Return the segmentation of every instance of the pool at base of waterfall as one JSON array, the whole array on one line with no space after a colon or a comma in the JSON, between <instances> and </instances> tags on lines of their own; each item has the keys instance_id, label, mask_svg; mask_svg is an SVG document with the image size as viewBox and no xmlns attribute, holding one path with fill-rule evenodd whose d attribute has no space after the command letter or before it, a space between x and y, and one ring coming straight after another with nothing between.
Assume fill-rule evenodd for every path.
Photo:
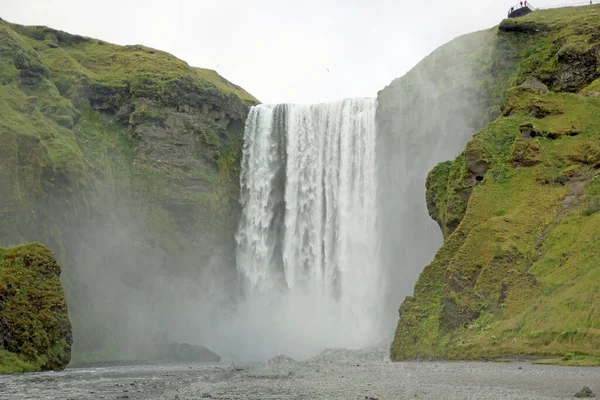
<instances>
[{"instance_id":1,"label":"pool at base of waterfall","mask_svg":"<svg viewBox=\"0 0 600 400\"><path fill-rule=\"evenodd\" d=\"M567 399L584 386L589 386L596 393L600 391L600 369L534 365L523 362L498 363L494 362L415 362L393 363L387 360L387 352L383 350L326 350L316 357L300 362L284 356L275 357L262 363L233 364L224 362L213 364L155 364L90 366L79 368L69 368L63 371L0 376L0 399L22 400L51 399L160 399L164 400L227 399L263 400L268 399L427 399Z\"/></svg>"}]
</instances>

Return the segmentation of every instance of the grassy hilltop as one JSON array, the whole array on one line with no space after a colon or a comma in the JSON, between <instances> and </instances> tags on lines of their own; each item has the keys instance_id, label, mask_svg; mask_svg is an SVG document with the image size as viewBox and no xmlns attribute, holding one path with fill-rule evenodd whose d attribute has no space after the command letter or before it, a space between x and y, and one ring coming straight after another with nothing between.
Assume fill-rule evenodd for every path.
<instances>
[{"instance_id":1,"label":"grassy hilltop","mask_svg":"<svg viewBox=\"0 0 600 400\"><path fill-rule=\"evenodd\" d=\"M434 358L465 359L497 358L506 355L528 355L560 357L564 363L596 363L600 354L600 80L600 6L540 10L520 19L503 21L491 34L481 48L490 49L479 64L484 67L511 53L514 57L498 77L482 75L479 81L501 94L498 106L488 102L480 113L482 119L490 117L491 122L476 133L457 159L436 165L427 178L427 204L430 215L438 222L444 235L444 243L431 264L421 273L412 296L406 298L399 310L400 317L391 350L391 359ZM491 97L479 96L480 102Z\"/></svg>"},{"instance_id":2,"label":"grassy hilltop","mask_svg":"<svg viewBox=\"0 0 600 400\"><path fill-rule=\"evenodd\" d=\"M147 351L147 347L139 352L131 345L143 342L148 329L135 332L133 322L163 303L165 296L178 294L176 290L160 291L157 280L177 274L181 279L197 280L210 263L223 268L221 276L236 276L233 259L234 237L238 209L240 161L244 122L250 106L259 103L254 97L211 70L195 68L167 53L138 45L120 46L43 27L15 25L0 19L0 245L40 241L51 248L64 268L62 278L73 323L75 356L85 353L134 358ZM140 310L127 310L129 304L139 305ZM166 332L156 332L157 338Z\"/></svg>"}]
</instances>

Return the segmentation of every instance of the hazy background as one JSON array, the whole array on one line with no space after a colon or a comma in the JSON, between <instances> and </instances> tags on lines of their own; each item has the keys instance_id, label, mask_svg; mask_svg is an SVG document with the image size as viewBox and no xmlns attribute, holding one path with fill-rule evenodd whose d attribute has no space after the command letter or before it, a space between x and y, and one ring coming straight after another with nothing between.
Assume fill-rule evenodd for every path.
<instances>
[{"instance_id":1,"label":"hazy background","mask_svg":"<svg viewBox=\"0 0 600 400\"><path fill-rule=\"evenodd\" d=\"M118 44L141 44L167 51L195 66L215 69L229 80L243 87L264 103L294 102L299 103L325 102L350 97L373 96L393 79L402 75L433 50L459 35L493 26L499 23L515 0L448 1L444 0L420 1L385 0L366 1L352 0L256 0L252 1L236 0L107 0L100 2L76 0L0 0L0 17L14 23L33 25L45 25L71 33L93 37ZM581 0L539 0L532 4L538 7L571 4L581 4Z\"/></svg>"}]
</instances>

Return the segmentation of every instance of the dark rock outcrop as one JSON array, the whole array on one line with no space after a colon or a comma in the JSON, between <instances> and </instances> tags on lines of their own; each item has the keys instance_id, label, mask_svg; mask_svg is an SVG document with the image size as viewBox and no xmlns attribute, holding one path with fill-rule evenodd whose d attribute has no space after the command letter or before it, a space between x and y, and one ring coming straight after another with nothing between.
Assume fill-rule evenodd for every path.
<instances>
[{"instance_id":1,"label":"dark rock outcrop","mask_svg":"<svg viewBox=\"0 0 600 400\"><path fill-rule=\"evenodd\" d=\"M499 28L500 32L512 33L531 34L535 34L543 31L547 29L547 25L538 22L525 20L505 19L500 23Z\"/></svg>"},{"instance_id":2,"label":"dark rock outcrop","mask_svg":"<svg viewBox=\"0 0 600 400\"><path fill-rule=\"evenodd\" d=\"M588 49L585 44L575 43L565 45L558 51L558 55L559 70L556 78L558 86L561 91L576 92L580 90L592 81L600 76L598 70L600 45L594 46Z\"/></svg>"},{"instance_id":3,"label":"dark rock outcrop","mask_svg":"<svg viewBox=\"0 0 600 400\"><path fill-rule=\"evenodd\" d=\"M593 398L597 397L595 395L589 387L585 386L579 392L575 393L574 397L579 398Z\"/></svg>"},{"instance_id":4,"label":"dark rock outcrop","mask_svg":"<svg viewBox=\"0 0 600 400\"><path fill-rule=\"evenodd\" d=\"M166 348L159 350L158 359L165 361L198 362L219 362L222 358L217 354L205 347L186 343L170 342Z\"/></svg>"}]
</instances>

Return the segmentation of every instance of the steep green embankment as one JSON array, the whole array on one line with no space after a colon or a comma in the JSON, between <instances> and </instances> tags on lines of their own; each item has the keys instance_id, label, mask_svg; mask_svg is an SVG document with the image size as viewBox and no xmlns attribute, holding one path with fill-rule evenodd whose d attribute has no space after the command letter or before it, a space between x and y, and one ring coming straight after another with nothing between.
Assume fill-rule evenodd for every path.
<instances>
[{"instance_id":1,"label":"steep green embankment","mask_svg":"<svg viewBox=\"0 0 600 400\"><path fill-rule=\"evenodd\" d=\"M494 33L494 42L512 44L519 55L509 79L510 88L505 93L500 116L476 134L459 157L434 168L427 180L427 204L430 214L441 226L445 239L433 262L424 269L411 296L400 307L400 318L391 350L392 360L420 357L467 358L497 357L506 354L520 354L573 357L600 356L600 199L600 83L599 59L600 39L600 6L536 11L523 19L503 21Z\"/></svg>"},{"instance_id":2,"label":"steep green embankment","mask_svg":"<svg viewBox=\"0 0 600 400\"><path fill-rule=\"evenodd\" d=\"M63 279L74 327L74 350L103 352L110 348L124 358L136 356L130 343L142 342L140 335L151 329L134 332L133 326L144 317L142 311L152 310L162 297L179 291L159 292L158 280L177 273L181 280L197 280L211 262L223 269L222 276L236 276L233 261L233 235L237 218L239 183L238 174L244 123L250 105L256 104L257 100L213 71L191 67L167 53L141 46L119 46L42 27L26 27L0 21L0 243L9 244L38 241L50 246L64 267ZM130 309L129 304L136 304L144 309ZM156 320L150 326L161 326Z\"/></svg>"},{"instance_id":3,"label":"steep green embankment","mask_svg":"<svg viewBox=\"0 0 600 400\"><path fill-rule=\"evenodd\" d=\"M429 171L439 162L452 158L459 154L475 132L500 115L500 106L518 58L518 38L510 35L498 35L497 29L489 29L460 37L434 51L404 76L395 80L378 93L377 125L378 197L378 216L383 262L390 274L386 294L390 321L395 319L397 306L408 293L412 293L412 287L426 263L430 262L443 240L438 228L429 218L423 199L423 184ZM458 221L449 220L450 227L456 226Z\"/></svg>"},{"instance_id":4,"label":"steep green embankment","mask_svg":"<svg viewBox=\"0 0 600 400\"><path fill-rule=\"evenodd\" d=\"M64 294L59 278L61 269L51 251L37 243L23 246L5 249L0 248L0 373L64 369L70 360L71 355L72 333Z\"/></svg>"}]
</instances>

